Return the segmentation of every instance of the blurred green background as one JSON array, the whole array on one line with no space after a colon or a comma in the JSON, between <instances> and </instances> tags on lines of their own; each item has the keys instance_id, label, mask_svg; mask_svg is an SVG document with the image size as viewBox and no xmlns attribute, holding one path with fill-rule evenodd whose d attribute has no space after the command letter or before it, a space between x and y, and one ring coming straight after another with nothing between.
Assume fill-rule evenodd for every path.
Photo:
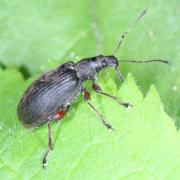
<instances>
[{"instance_id":1,"label":"blurred green background","mask_svg":"<svg viewBox=\"0 0 180 180\"><path fill-rule=\"evenodd\" d=\"M180 124L180 70L180 42L180 4L178 0L149 0L143 1L121 0L88 1L72 0L33 0L29 1L19 0L0 0L0 61L2 68L14 67L19 69L23 73L25 77L29 77L35 74L39 74L49 69L49 63L54 62L60 64L68 60L77 61L82 58L98 55L100 53L107 55L113 52L121 35L127 28L129 23L133 21L141 11L147 8L148 12L144 18L137 24L128 36L120 50L116 55L119 59L169 59L174 65L168 66L161 64L144 65L126 64L119 65L124 76L131 71L135 77L140 88L145 94L151 84L155 84L163 100L166 111L170 114L179 128Z\"/></svg>"}]
</instances>

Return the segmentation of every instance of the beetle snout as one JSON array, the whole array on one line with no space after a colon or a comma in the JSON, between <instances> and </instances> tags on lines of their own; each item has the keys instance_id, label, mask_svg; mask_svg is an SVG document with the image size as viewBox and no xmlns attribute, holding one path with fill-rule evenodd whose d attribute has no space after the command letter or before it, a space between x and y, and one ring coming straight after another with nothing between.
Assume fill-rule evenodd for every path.
<instances>
[{"instance_id":1,"label":"beetle snout","mask_svg":"<svg viewBox=\"0 0 180 180\"><path fill-rule=\"evenodd\" d=\"M119 80L123 81L123 77L119 69L118 68L119 63L118 62L117 58L114 56L107 56L108 64L108 66L110 66L114 67L115 70L119 79Z\"/></svg>"}]
</instances>

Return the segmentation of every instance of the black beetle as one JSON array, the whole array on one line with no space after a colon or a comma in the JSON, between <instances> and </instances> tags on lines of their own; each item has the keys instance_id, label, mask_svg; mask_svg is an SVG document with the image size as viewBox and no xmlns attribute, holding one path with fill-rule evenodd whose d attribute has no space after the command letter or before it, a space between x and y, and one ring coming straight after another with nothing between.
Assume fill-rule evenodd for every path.
<instances>
[{"instance_id":1,"label":"black beetle","mask_svg":"<svg viewBox=\"0 0 180 180\"><path fill-rule=\"evenodd\" d=\"M43 158L43 168L47 163L47 156L50 150L52 150L51 129L50 122L53 120L57 120L62 119L68 110L69 110L70 106L82 92L87 103L95 112L100 118L105 126L109 129L113 130L112 126L108 124L103 115L97 111L95 107L90 103L90 95L88 91L83 87L83 82L87 80L92 80L92 88L98 93L113 99L125 107L131 106L130 104L122 101L116 97L104 92L99 86L96 82L96 77L99 72L103 69L109 67L113 67L117 74L119 79L123 81L123 77L118 69L119 62L149 63L150 62L162 62L168 64L170 63L168 61L160 60L138 61L118 61L116 57L112 55L110 56L99 55L94 57L86 58L81 60L76 63L70 61L63 64L57 68L46 73L39 77L39 79L35 80L25 92L20 101L17 110L17 114L19 119L23 124L27 128L31 128L38 127L47 123L48 127L48 149ZM130 30L135 23L145 14L146 10L145 9L132 24L129 29ZM127 30L122 36L120 41L115 51L117 51L128 32Z\"/></svg>"}]
</instances>

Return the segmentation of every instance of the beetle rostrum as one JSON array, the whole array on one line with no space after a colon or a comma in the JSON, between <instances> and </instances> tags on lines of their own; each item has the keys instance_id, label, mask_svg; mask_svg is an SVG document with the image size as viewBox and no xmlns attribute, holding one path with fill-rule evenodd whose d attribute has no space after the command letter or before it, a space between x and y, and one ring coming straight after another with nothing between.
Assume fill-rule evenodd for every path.
<instances>
[{"instance_id":1,"label":"beetle rostrum","mask_svg":"<svg viewBox=\"0 0 180 180\"><path fill-rule=\"evenodd\" d=\"M125 61L126 60L119 61L114 55L108 56L101 55L97 56L83 59L75 63L71 61L65 63L61 65L55 69L48 72L42 75L30 85L28 89L26 90L19 103L17 109L17 114L19 119L23 124L27 128L33 128L38 127L42 125L47 124L48 128L48 149L45 154L43 158L42 164L44 168L46 167L48 154L53 148L52 144L51 131L51 127L50 123L54 120L58 120L62 119L69 110L69 109L72 104L80 94L83 94L85 101L90 108L95 112L107 129L114 130L112 126L108 123L105 117L91 104L90 99L90 94L84 86L84 82L88 80L92 81L92 89L99 94L110 98L115 101L119 104L125 107L133 106L130 103L124 102L117 97L104 92L101 88L97 83L97 76L100 71L106 68L110 67L114 69L117 74L118 78L123 82L123 78L119 69L118 68L119 62L147 63L154 62L162 62L168 64L169 62L164 60L160 60L138 61L131 60ZM118 45L118 49L120 46L122 41L127 33L127 31L122 37ZM146 12L144 11L138 17L135 22Z\"/></svg>"}]
</instances>

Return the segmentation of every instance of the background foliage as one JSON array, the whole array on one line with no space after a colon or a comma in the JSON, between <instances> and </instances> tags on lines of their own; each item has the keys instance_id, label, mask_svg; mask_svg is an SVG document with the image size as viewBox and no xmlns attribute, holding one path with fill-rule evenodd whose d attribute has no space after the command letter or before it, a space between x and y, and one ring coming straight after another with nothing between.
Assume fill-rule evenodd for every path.
<instances>
[{"instance_id":1,"label":"background foliage","mask_svg":"<svg viewBox=\"0 0 180 180\"><path fill-rule=\"evenodd\" d=\"M46 147L46 128L42 128L33 133L23 129L16 117L16 106L22 93L33 79L43 72L51 68L68 60L72 60L77 61L82 58L96 55L100 53L107 54L111 54L115 48L121 35L126 29L128 25L142 10L147 8L148 12L128 36L120 50L116 55L120 59L152 59L156 58L169 59L173 64L171 67L159 64L145 65L123 64L119 66L124 76L126 76L128 72L132 72L140 89L145 95L151 84L155 84L163 101L165 110L169 113L178 128L180 125L180 109L179 105L180 93L180 65L179 61L180 55L180 46L179 42L180 36L180 21L179 0L170 1L166 0L136 1L126 0L82 1L34 0L30 1L16 0L7 1L0 0L0 64L1 68L0 75L0 118L1 122L0 131L0 139L2 146L1 151L0 168L0 175L6 177L8 172L10 178L14 176L18 178L32 178L43 177L38 163L44 148ZM140 169L132 170L137 164L142 165L141 160L145 162L141 156L146 150L159 142L149 131L151 124L140 124L142 129L133 132L137 127L134 123L141 123L142 118L129 119L128 113L124 112L114 112L114 117L119 121L113 121L119 131L108 140L116 139L114 144L117 148L125 148L119 153L125 155L123 160L119 157L117 163L114 168L107 167L114 171L118 170L120 162L122 173L115 176L120 178L123 174L130 174L137 171L138 177L146 177L150 174L154 174L153 168L147 160L147 167L148 175L143 171L139 174ZM56 151L52 156L52 161L56 160L54 173L46 177L50 178L56 175L59 162L67 162L65 169L69 168L68 162L77 156L77 152L82 148L81 155L84 149L91 145L86 142L92 142L96 143L96 135L97 137L97 142L101 142L104 135L107 139L109 135L99 123L99 129L95 130L98 123L92 113L87 110L88 117L92 117L92 126L89 119L87 127L91 126L86 139L78 137L77 128L84 118L82 114L83 110L78 110L77 106L84 110L84 106L76 102L74 111L62 125L61 132L59 133L59 126L53 126L57 140ZM142 112L146 114L148 110L154 114L150 119L156 119L157 121L152 121L152 127L157 128L157 134L160 128L167 132L166 137L169 141L158 149L159 155L154 155L156 164L164 159L164 168L157 170L157 177L164 177L162 172L169 169L169 172L178 172L179 165L175 158L178 154L179 147L177 139L179 138L169 118L156 117L156 110L151 108ZM152 138L146 149L139 151L144 144L141 144L131 152L126 148L136 146L133 144L141 141L136 139L146 133ZM116 77L108 77L112 74L106 71L102 76L101 83L106 77L110 83L110 87L106 86L107 91L111 91L115 86L111 79L113 79L118 83ZM124 89L119 95L130 100L132 95L128 93L139 93L142 95L140 91L129 91ZM106 171L106 165L110 159L106 159L103 163L104 169L100 176ZM101 105L106 109L103 111L108 111L106 105L112 103L104 101ZM68 136L70 133L65 133L69 124L72 135ZM167 159L167 153L172 154L172 161ZM161 119L167 119L167 125L162 124ZM94 163L93 154L91 158L88 165ZM24 81L21 74L26 78L32 76L29 80ZM163 146L169 148L165 154L163 151ZM96 167L102 168L100 162L96 162ZM174 143L174 153L171 148L170 142ZM136 88L135 85L130 84L127 88ZM72 154L72 148L74 153L68 161L67 156ZM128 160L130 153L134 153L134 156ZM38 168L36 172L30 169L30 167ZM29 146L29 139L33 139L32 145ZM79 168L73 171L77 176ZM121 146L117 140L118 137L122 142ZM109 154L111 154L110 147L107 147ZM92 153L98 149L96 145ZM162 164L157 164L156 168L162 166ZM97 100L93 103L98 104L100 100ZM125 113L125 120L121 113ZM86 125L82 131L84 135ZM68 178L68 174L61 175ZM84 168L87 164L78 167ZM127 163L125 167L121 162ZM120 94L127 93L124 97ZM78 142L73 142L76 137ZM173 135L169 134L169 128ZM148 140L144 135L144 141ZM64 142L58 141L64 138ZM65 156L63 161L61 154ZM130 134L135 132L136 136ZM102 149L106 147L105 142ZM128 127L124 127L126 122ZM99 134L103 129L103 134ZM164 144L160 140L160 145ZM100 156L101 160L105 156ZM135 162L132 166L130 162ZM170 166L176 164L174 168ZM165 164L170 164L168 168ZM86 178L87 174L82 176ZM160 120L159 124L155 124ZM49 167L53 167L52 163ZM97 173L94 177L98 177ZM160 155L161 157L157 162Z\"/></svg>"}]
</instances>

